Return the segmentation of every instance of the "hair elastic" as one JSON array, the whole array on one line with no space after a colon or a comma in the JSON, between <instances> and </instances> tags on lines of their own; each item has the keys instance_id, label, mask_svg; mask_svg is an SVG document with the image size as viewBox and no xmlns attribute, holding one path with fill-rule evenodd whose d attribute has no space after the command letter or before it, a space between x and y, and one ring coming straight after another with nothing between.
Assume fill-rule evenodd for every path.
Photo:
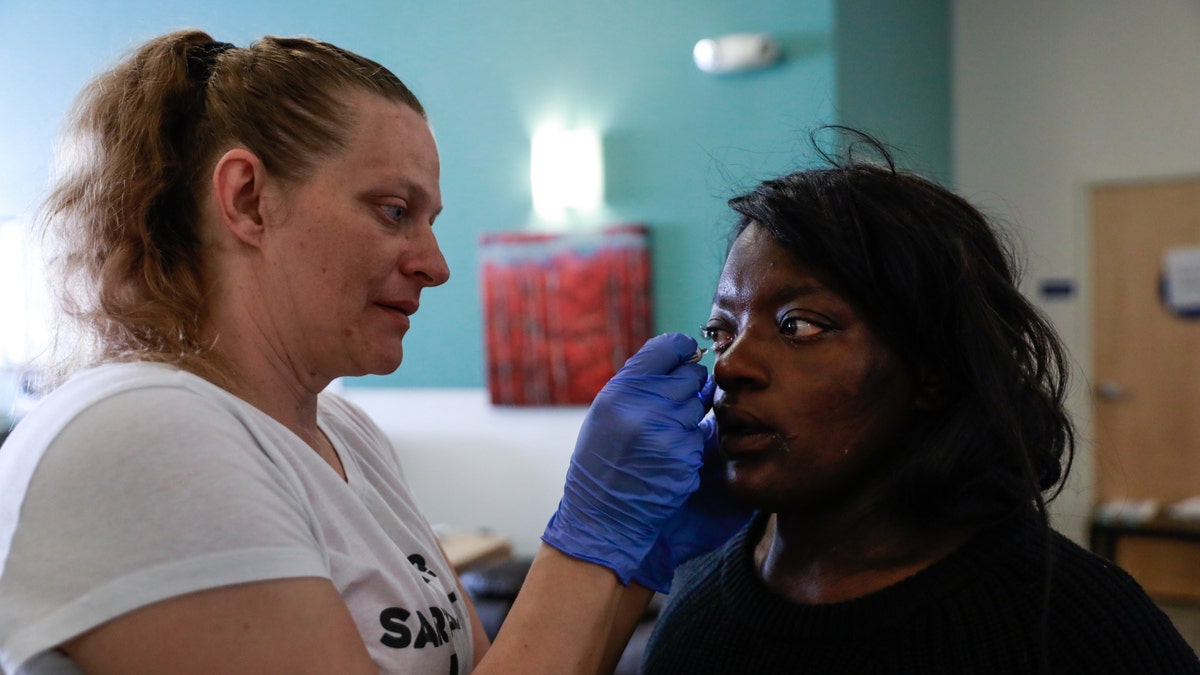
<instances>
[{"instance_id":1,"label":"hair elastic","mask_svg":"<svg viewBox=\"0 0 1200 675\"><path fill-rule=\"evenodd\" d=\"M196 46L188 53L187 64L189 77L200 84L206 84L214 71L217 57L222 53L237 47L230 43L214 41L203 45Z\"/></svg>"}]
</instances>

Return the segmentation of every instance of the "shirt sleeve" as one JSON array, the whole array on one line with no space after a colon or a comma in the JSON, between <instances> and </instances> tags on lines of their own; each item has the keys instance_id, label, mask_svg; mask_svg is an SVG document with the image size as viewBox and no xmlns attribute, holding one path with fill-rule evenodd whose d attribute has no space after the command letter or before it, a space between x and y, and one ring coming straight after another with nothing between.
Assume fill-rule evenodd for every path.
<instances>
[{"instance_id":1,"label":"shirt sleeve","mask_svg":"<svg viewBox=\"0 0 1200 675\"><path fill-rule=\"evenodd\" d=\"M130 610L189 592L242 582L302 576L329 576L329 563L318 542L304 495L274 465L244 421L211 398L185 388L164 386L131 390L111 396L85 409L61 431L49 446L30 481L3 574L5 587L28 589L21 607L24 629L11 638L13 652L32 655Z\"/></svg>"}]
</instances>

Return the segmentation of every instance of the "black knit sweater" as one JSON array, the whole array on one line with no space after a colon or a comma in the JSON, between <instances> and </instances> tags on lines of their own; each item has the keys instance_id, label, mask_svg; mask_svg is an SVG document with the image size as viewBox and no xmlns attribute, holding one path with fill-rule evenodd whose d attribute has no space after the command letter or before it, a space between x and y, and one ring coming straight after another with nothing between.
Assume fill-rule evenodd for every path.
<instances>
[{"instance_id":1,"label":"black knit sweater","mask_svg":"<svg viewBox=\"0 0 1200 675\"><path fill-rule=\"evenodd\" d=\"M1200 673L1198 657L1130 575L1051 530L1049 542L1054 557L1049 611L1044 611L1045 532L1037 518L1029 513L985 530L947 558L894 585L861 598L833 604L797 605L769 591L757 575L751 553L766 520L761 516L724 547L680 569L675 589L648 643L644 673L806 673L832 675L884 673L934 675L1057 673L1104 674ZM1048 668L1039 671L1043 643Z\"/></svg>"}]
</instances>

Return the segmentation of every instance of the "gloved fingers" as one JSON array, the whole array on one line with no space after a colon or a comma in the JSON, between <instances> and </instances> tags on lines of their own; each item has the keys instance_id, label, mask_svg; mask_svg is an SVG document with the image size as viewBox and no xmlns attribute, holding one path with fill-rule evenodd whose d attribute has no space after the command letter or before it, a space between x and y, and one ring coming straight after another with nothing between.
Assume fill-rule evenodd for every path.
<instances>
[{"instance_id":1,"label":"gloved fingers","mask_svg":"<svg viewBox=\"0 0 1200 675\"><path fill-rule=\"evenodd\" d=\"M704 437L705 458L707 462L710 455L716 455L718 444L718 426L714 415L709 411L699 424L699 428Z\"/></svg>"},{"instance_id":2,"label":"gloved fingers","mask_svg":"<svg viewBox=\"0 0 1200 675\"><path fill-rule=\"evenodd\" d=\"M638 429L651 433L655 430L664 430L677 427L686 430L696 430L705 416L706 412L698 397L693 395L680 398L668 398L664 396L647 397L616 388L612 390L613 398L621 398L620 402L609 402L603 414L596 417L603 420L610 430L623 429L634 431Z\"/></svg>"},{"instance_id":3,"label":"gloved fingers","mask_svg":"<svg viewBox=\"0 0 1200 675\"><path fill-rule=\"evenodd\" d=\"M696 431L706 414L703 405L695 396L672 401L673 407L670 411L664 411L685 430ZM703 444L703 435L697 434L698 443Z\"/></svg>"},{"instance_id":4,"label":"gloved fingers","mask_svg":"<svg viewBox=\"0 0 1200 675\"><path fill-rule=\"evenodd\" d=\"M681 401L680 420L687 429L697 429L705 417L707 412L701 402L695 397ZM702 433L700 438L704 439Z\"/></svg>"},{"instance_id":5,"label":"gloved fingers","mask_svg":"<svg viewBox=\"0 0 1200 675\"><path fill-rule=\"evenodd\" d=\"M707 368L696 364L682 364L670 372L659 374L636 374L620 373L608 382L597 399L619 396L632 400L651 401L656 398L664 399L675 402L680 402L693 398L700 400L699 394L707 376Z\"/></svg>"},{"instance_id":6,"label":"gloved fingers","mask_svg":"<svg viewBox=\"0 0 1200 675\"><path fill-rule=\"evenodd\" d=\"M712 408L716 387L715 378L709 373L704 384L701 388L699 395L702 401L704 402L706 409Z\"/></svg>"},{"instance_id":7,"label":"gloved fingers","mask_svg":"<svg viewBox=\"0 0 1200 675\"><path fill-rule=\"evenodd\" d=\"M616 376L640 374L666 374L693 357L698 347L695 339L683 333L665 333L649 339L639 351L627 360Z\"/></svg>"}]
</instances>

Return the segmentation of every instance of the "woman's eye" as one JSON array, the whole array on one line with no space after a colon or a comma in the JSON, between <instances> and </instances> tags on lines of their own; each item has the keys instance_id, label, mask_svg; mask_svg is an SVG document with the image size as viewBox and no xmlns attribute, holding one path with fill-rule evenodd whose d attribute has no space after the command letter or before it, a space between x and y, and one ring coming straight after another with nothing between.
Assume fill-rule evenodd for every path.
<instances>
[{"instance_id":1,"label":"woman's eye","mask_svg":"<svg viewBox=\"0 0 1200 675\"><path fill-rule=\"evenodd\" d=\"M718 326L712 325L701 326L700 333L702 338L713 342L713 351L721 351L731 341L731 334Z\"/></svg>"},{"instance_id":2,"label":"woman's eye","mask_svg":"<svg viewBox=\"0 0 1200 675\"><path fill-rule=\"evenodd\" d=\"M787 316L782 321L780 325L780 331L783 335L802 339L817 336L825 331L826 327L805 319L798 316Z\"/></svg>"},{"instance_id":3,"label":"woman's eye","mask_svg":"<svg viewBox=\"0 0 1200 675\"><path fill-rule=\"evenodd\" d=\"M406 206L400 205L382 205L380 208L386 218L393 221L398 221L402 219L407 210Z\"/></svg>"}]
</instances>

